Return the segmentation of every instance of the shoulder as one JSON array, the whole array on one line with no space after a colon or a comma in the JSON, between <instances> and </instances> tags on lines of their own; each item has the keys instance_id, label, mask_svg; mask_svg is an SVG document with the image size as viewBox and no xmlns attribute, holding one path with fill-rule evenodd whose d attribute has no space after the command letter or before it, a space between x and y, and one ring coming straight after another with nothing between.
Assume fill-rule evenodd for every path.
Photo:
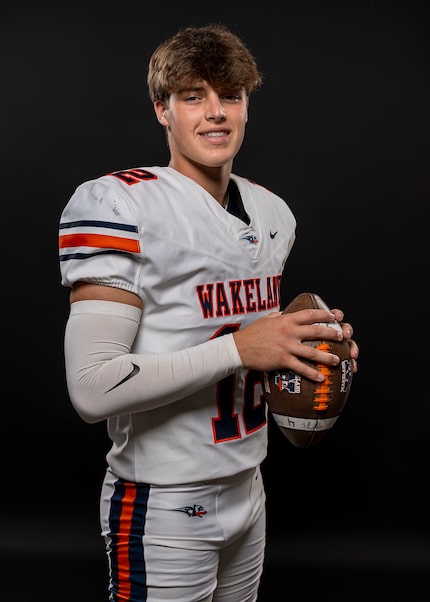
<instances>
[{"instance_id":1,"label":"shoulder","mask_svg":"<svg viewBox=\"0 0 430 602\"><path fill-rule=\"evenodd\" d=\"M100 191L114 191L121 192L126 195L132 191L136 185L146 182L158 182L162 183L165 178L165 172L166 168L154 166L152 167L137 167L118 170L107 173L81 183L76 189L75 194L84 192L93 195Z\"/></svg>"},{"instance_id":2,"label":"shoulder","mask_svg":"<svg viewBox=\"0 0 430 602\"><path fill-rule=\"evenodd\" d=\"M151 196L151 183L156 182L158 188L166 186L165 181L165 167L138 167L114 171L83 182L77 186L63 211L63 219L66 215L70 219L79 219L79 216L88 214L93 215L95 219L111 219L116 222L121 216L129 216L135 214L136 201L138 197L140 202L145 196Z\"/></svg>"}]
</instances>

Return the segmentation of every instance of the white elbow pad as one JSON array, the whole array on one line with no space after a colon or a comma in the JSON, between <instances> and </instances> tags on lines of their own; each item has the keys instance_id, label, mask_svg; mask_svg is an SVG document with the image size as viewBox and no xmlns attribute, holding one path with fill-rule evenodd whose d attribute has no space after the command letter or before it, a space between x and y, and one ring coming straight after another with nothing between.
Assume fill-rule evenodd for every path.
<instances>
[{"instance_id":1,"label":"white elbow pad","mask_svg":"<svg viewBox=\"0 0 430 602\"><path fill-rule=\"evenodd\" d=\"M87 422L97 422L112 416L144 411L174 402L224 378L242 366L233 336L229 334L183 350L161 354L134 354L130 352L139 327L141 312L139 308L121 303L96 300L85 300L72 303L65 333L65 364L68 389L71 401L79 415Z\"/></svg>"}]
</instances>

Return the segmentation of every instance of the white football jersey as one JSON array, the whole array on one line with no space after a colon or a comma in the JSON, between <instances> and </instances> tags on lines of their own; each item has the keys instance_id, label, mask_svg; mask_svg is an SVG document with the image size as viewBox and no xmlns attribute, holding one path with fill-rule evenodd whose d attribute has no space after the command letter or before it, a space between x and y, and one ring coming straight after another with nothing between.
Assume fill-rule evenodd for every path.
<instances>
[{"instance_id":1,"label":"white football jersey","mask_svg":"<svg viewBox=\"0 0 430 602\"><path fill-rule=\"evenodd\" d=\"M280 309L280 282L285 263L294 241L296 221L285 201L265 188L245 178L232 174L230 179L236 184L249 224L224 209L196 182L171 168L154 166L120 171L80 184L61 215L59 241L62 284L70 288L78 280L121 288L140 295L144 305L140 328L131 353L164 353L191 347L243 327L257 318ZM259 373L239 369L236 373L177 402L144 412L108 418L108 432L113 444L106 458L114 473L125 479L161 485L196 482L228 476L258 465L265 458L267 445L267 409L263 399Z\"/></svg>"}]
</instances>

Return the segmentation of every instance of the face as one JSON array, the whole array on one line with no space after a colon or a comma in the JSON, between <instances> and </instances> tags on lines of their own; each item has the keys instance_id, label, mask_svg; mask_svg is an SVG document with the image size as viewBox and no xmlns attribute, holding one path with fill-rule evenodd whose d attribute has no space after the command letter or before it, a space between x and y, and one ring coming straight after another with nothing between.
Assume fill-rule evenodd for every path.
<instances>
[{"instance_id":1,"label":"face","mask_svg":"<svg viewBox=\"0 0 430 602\"><path fill-rule=\"evenodd\" d=\"M248 97L243 89L235 90L227 89L218 91L203 81L199 81L192 88L173 93L170 97L167 105L159 101L154 102L154 106L159 122L166 127L171 158L169 165L187 174L187 168L215 168L226 167L231 169L233 159L239 150L243 141L248 114Z\"/></svg>"}]
</instances>

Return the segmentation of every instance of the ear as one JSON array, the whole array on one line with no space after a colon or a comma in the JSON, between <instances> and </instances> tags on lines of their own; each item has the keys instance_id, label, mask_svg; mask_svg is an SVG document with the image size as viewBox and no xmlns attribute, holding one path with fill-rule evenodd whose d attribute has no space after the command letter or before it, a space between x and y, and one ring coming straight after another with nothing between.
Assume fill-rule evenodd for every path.
<instances>
[{"instance_id":1,"label":"ear","mask_svg":"<svg viewBox=\"0 0 430 602\"><path fill-rule=\"evenodd\" d=\"M169 124L167 117L167 109L165 105L162 101L158 100L155 100L153 106L159 123L165 127L167 127Z\"/></svg>"}]
</instances>

